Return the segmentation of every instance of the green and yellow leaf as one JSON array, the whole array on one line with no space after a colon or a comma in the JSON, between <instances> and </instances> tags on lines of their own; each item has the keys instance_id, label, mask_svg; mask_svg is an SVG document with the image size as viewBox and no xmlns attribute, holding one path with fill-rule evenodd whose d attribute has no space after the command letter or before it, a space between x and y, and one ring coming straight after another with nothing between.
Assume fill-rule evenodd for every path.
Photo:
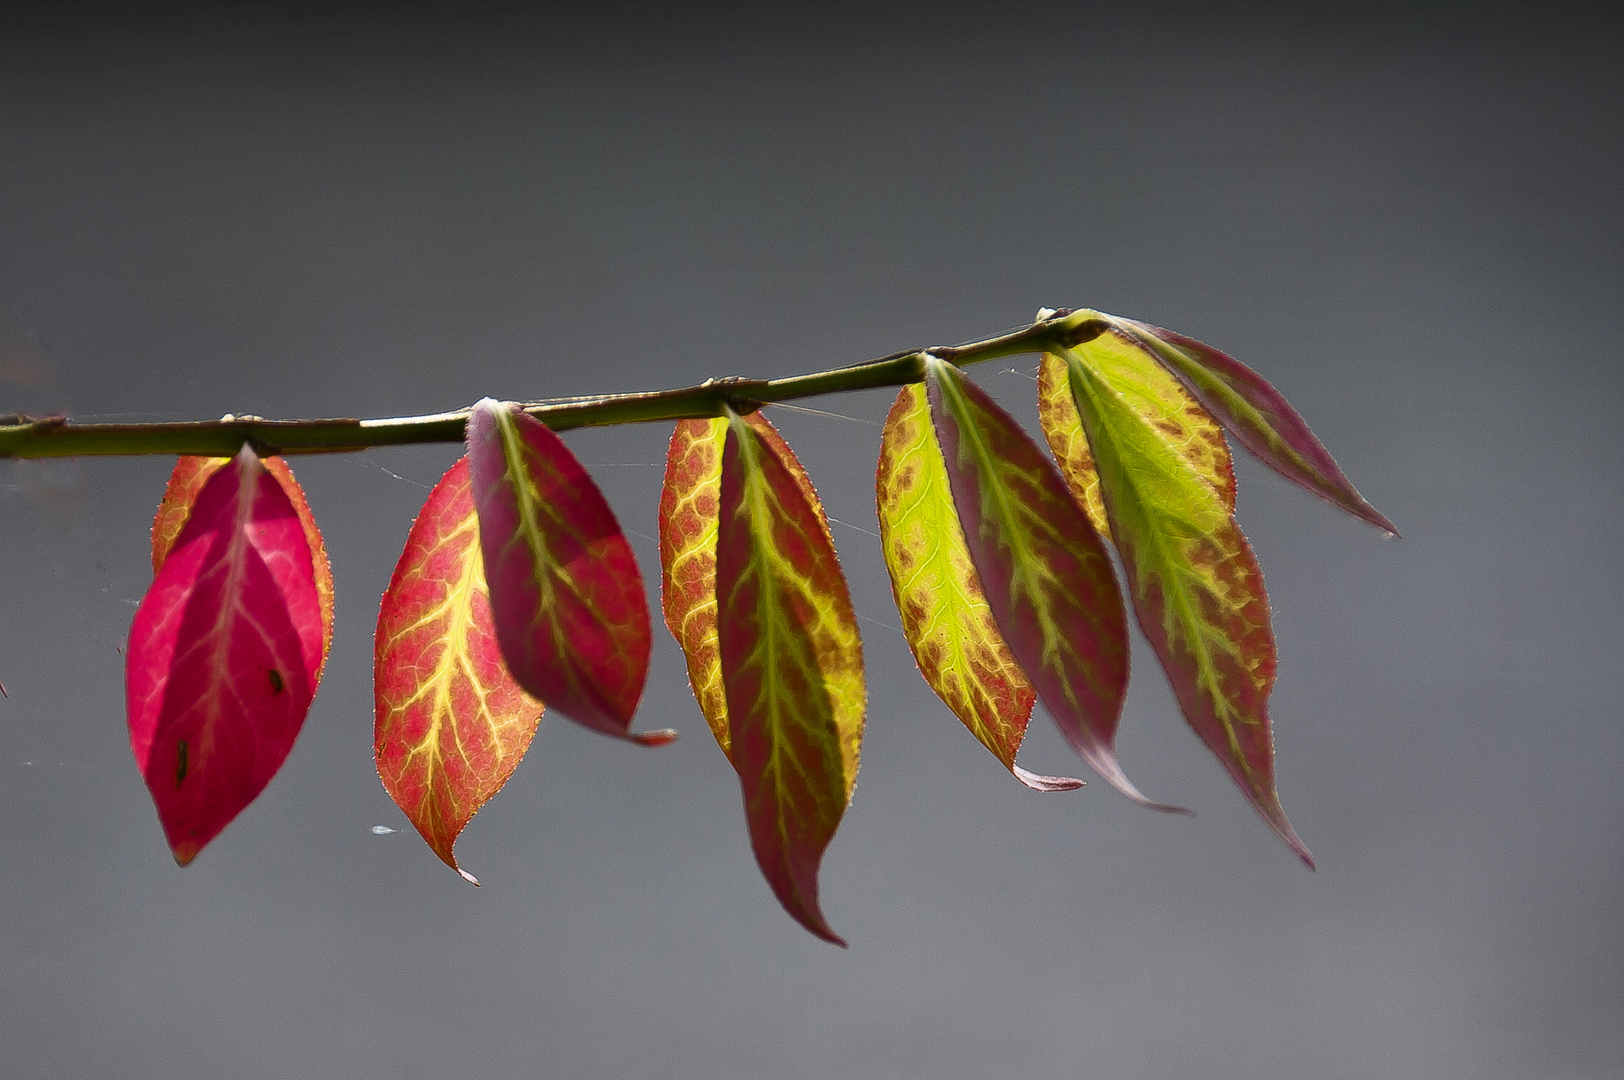
<instances>
[{"instance_id":1,"label":"green and yellow leaf","mask_svg":"<svg viewBox=\"0 0 1624 1080\"><path fill-rule=\"evenodd\" d=\"M976 737L1023 783L1038 790L1067 790L1081 786L1080 779L1038 776L1014 763L1037 695L1001 636L966 544L922 383L901 389L884 425L876 477L877 507L882 546L906 640L928 685Z\"/></svg>"},{"instance_id":2,"label":"green and yellow leaf","mask_svg":"<svg viewBox=\"0 0 1624 1080\"><path fill-rule=\"evenodd\" d=\"M1116 361L1124 336L1112 329L1065 351L1068 380L1098 470L1104 504L1126 571L1137 618L1169 678L1188 722L1221 761L1260 813L1298 855L1312 866L1312 858L1286 819L1275 789L1272 735L1267 705L1276 672L1276 655L1261 571L1221 492L1192 465L1179 446L1104 374Z\"/></svg>"},{"instance_id":3,"label":"green and yellow leaf","mask_svg":"<svg viewBox=\"0 0 1624 1080\"><path fill-rule=\"evenodd\" d=\"M1102 335L1091 354L1095 371L1217 492L1228 510L1233 511L1237 491L1231 456L1221 427L1153 356L1113 335ZM1041 359L1038 384L1039 423L1072 493L1086 510L1095 529L1108 539L1111 535L1092 454L1073 400L1064 360L1047 353Z\"/></svg>"},{"instance_id":4,"label":"green and yellow leaf","mask_svg":"<svg viewBox=\"0 0 1624 1080\"><path fill-rule=\"evenodd\" d=\"M1074 315L1078 329L1090 335L1110 326L1120 340L1133 342L1164 365L1218 422L1259 460L1285 478L1394 536L1398 534L1392 523L1360 495L1299 414L1274 387L1250 368L1205 343L1150 324L1085 310Z\"/></svg>"}]
</instances>

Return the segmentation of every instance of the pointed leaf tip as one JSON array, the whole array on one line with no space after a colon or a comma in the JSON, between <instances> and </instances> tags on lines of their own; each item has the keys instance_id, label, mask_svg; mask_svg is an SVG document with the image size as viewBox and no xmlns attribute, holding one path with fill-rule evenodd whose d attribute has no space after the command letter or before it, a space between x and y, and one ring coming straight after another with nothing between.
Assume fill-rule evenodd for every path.
<instances>
[{"instance_id":1,"label":"pointed leaf tip","mask_svg":"<svg viewBox=\"0 0 1624 1080\"><path fill-rule=\"evenodd\" d=\"M642 745L660 745L671 740L659 733L636 735L628 729L646 679L651 643L651 626L642 579L632 551L600 490L558 436L514 404L502 404L486 398L473 407L467 427L471 479L497 638L510 673L526 691L586 727Z\"/></svg>"},{"instance_id":2,"label":"pointed leaf tip","mask_svg":"<svg viewBox=\"0 0 1624 1080\"><path fill-rule=\"evenodd\" d=\"M184 500L185 512L132 623L126 658L126 699L131 748L150 791L176 862L184 867L262 791L284 762L303 724L320 677L327 630L310 536L284 485L247 446L239 455L214 469ZM160 519L174 506L160 507Z\"/></svg>"},{"instance_id":3,"label":"pointed leaf tip","mask_svg":"<svg viewBox=\"0 0 1624 1080\"><path fill-rule=\"evenodd\" d=\"M849 802L857 775L866 695L860 639L848 591L824 517L792 454L763 419L732 417L729 422L721 457L716 572L718 650L731 738L731 759L740 778L752 847L761 870L786 911L817 937L844 946L824 917L818 899L818 867Z\"/></svg>"},{"instance_id":4,"label":"pointed leaf tip","mask_svg":"<svg viewBox=\"0 0 1624 1080\"><path fill-rule=\"evenodd\" d=\"M381 605L375 641L375 764L385 789L440 859L472 884L480 882L458 864L454 849L458 836L481 807L500 790L524 756L543 713L543 704L523 691L504 666L495 635L466 456L453 465L432 490L412 527Z\"/></svg>"},{"instance_id":5,"label":"pointed leaf tip","mask_svg":"<svg viewBox=\"0 0 1624 1080\"><path fill-rule=\"evenodd\" d=\"M931 415L967 546L999 630L1063 735L1098 774L1126 797L1154 809L1181 813L1181 809L1151 801L1124 775L1113 744L1129 676L1126 618L1115 574L1101 539L1071 495L1058 471L1007 412L956 368L932 356L926 366L926 389Z\"/></svg>"}]
</instances>

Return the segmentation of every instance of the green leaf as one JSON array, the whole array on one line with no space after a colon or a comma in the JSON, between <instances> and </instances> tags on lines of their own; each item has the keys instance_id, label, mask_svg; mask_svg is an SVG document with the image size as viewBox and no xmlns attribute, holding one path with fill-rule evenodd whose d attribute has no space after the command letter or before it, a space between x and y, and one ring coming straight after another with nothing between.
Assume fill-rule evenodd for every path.
<instances>
[{"instance_id":1,"label":"green leaf","mask_svg":"<svg viewBox=\"0 0 1624 1080\"><path fill-rule=\"evenodd\" d=\"M1096 339L1091 357L1095 370L1113 386L1144 420L1156 428L1172 448L1218 492L1227 510L1233 511L1237 494L1231 455L1221 427L1153 356L1111 335ZM1094 462L1071 391L1065 361L1045 353L1040 364L1038 403L1040 423L1054 456L1074 496L1087 511L1092 524L1108 539L1111 535Z\"/></svg>"},{"instance_id":2,"label":"green leaf","mask_svg":"<svg viewBox=\"0 0 1624 1080\"><path fill-rule=\"evenodd\" d=\"M1070 790L1083 785L1074 778L1038 776L1014 763L1037 695L998 630L965 541L923 386L916 384L901 389L884 425L876 477L877 510L883 551L906 638L926 683L968 728L1022 783L1037 790Z\"/></svg>"},{"instance_id":3,"label":"green leaf","mask_svg":"<svg viewBox=\"0 0 1624 1080\"><path fill-rule=\"evenodd\" d=\"M1103 372L1115 369L1121 341L1131 339L1111 329L1064 352L1072 394L1099 474L1104 505L1127 574L1130 592L1139 622L1169 678L1189 724L1220 759L1260 814L1310 867L1313 859L1286 819L1275 789L1272 735L1267 706L1276 671L1276 656L1261 572L1221 493L1180 453L1179 445L1145 415Z\"/></svg>"}]
</instances>

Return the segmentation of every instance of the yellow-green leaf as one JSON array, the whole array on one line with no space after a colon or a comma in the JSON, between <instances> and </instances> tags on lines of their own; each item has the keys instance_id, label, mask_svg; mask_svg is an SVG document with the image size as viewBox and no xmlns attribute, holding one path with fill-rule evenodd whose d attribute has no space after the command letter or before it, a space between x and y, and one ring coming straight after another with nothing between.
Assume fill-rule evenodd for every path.
<instances>
[{"instance_id":1,"label":"yellow-green leaf","mask_svg":"<svg viewBox=\"0 0 1624 1080\"><path fill-rule=\"evenodd\" d=\"M1093 369L1217 492L1229 512L1235 508L1236 488L1231 455L1221 427L1152 355L1115 336L1105 334L1094 343L1090 355ZM1064 360L1046 353L1041 362L1038 384L1038 406L1041 427L1071 491L1086 510L1093 525L1105 537L1111 536L1093 457L1073 400Z\"/></svg>"},{"instance_id":2,"label":"yellow-green leaf","mask_svg":"<svg viewBox=\"0 0 1624 1080\"><path fill-rule=\"evenodd\" d=\"M1260 461L1284 477L1396 537L1397 531L1391 522L1360 495L1299 414L1275 388L1250 368L1207 344L1166 329L1097 312L1076 312L1076 331L1092 334L1108 326L1123 338L1132 339L1160 361L1213 416Z\"/></svg>"},{"instance_id":3,"label":"yellow-green leaf","mask_svg":"<svg viewBox=\"0 0 1624 1080\"><path fill-rule=\"evenodd\" d=\"M1260 813L1298 855L1312 866L1311 856L1286 819L1275 789L1272 735L1267 706L1276 671L1276 655L1261 572L1221 493L1182 454L1178 445L1101 372L1110 368L1126 336L1110 329L1065 351L1069 385L1098 470L1104 504L1127 575L1137 618L1169 678L1188 722L1224 765Z\"/></svg>"},{"instance_id":4,"label":"yellow-green leaf","mask_svg":"<svg viewBox=\"0 0 1624 1080\"><path fill-rule=\"evenodd\" d=\"M999 632L964 538L922 383L901 389L883 428L876 478L877 509L883 551L906 638L925 681L975 736L1022 782L1038 790L1068 790L1083 784L1074 778L1039 776L1017 766L1015 761L1037 695Z\"/></svg>"}]
</instances>

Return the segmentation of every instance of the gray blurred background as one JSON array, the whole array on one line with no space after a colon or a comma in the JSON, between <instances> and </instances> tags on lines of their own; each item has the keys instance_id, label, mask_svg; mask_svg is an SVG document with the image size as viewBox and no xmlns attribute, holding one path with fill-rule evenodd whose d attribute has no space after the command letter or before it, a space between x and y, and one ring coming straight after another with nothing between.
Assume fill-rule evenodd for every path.
<instances>
[{"instance_id":1,"label":"gray blurred background","mask_svg":"<svg viewBox=\"0 0 1624 1080\"><path fill-rule=\"evenodd\" d=\"M1624 330L1624 41L1607 8L1509 3L1309 15L1277 9L1006 4L903 10L597 7L590 16L514 7L12 9L0 26L0 412L66 410L85 420L417 413L473 402L676 386L713 376L789 374L1023 325L1040 305L1091 306L1172 327L1228 350L1278 385L1406 538L1395 542L1243 461L1240 514L1268 576L1282 660L1274 706L1284 804L1321 865L1309 874L1255 816L1182 720L1142 640L1120 742L1124 765L1148 794L1196 808L1193 821L1145 813L1105 787L1042 796L1019 787L928 693L900 637L873 531L872 470L887 391L807 402L837 415L771 410L823 492L863 622L872 700L861 784L823 871L825 910L851 951L820 944L782 913L752 864L736 782L688 694L679 652L661 631L638 724L682 729L676 746L641 751L548 717L519 773L466 831L458 853L486 887L472 889L433 858L380 787L371 763L371 627L414 511L458 450L435 446L297 460L338 576L338 630L325 684L282 775L187 871L174 867L125 739L120 646L150 574L146 532L171 462L156 458L0 465L0 1047L13 1077L1144 1078L1595 1078L1624 1076L1624 721L1620 704L1621 334ZM665 425L572 433L651 573ZM1030 422L1035 357L976 368L977 378ZM1039 717L1022 763L1044 773L1083 768Z\"/></svg>"}]
</instances>

